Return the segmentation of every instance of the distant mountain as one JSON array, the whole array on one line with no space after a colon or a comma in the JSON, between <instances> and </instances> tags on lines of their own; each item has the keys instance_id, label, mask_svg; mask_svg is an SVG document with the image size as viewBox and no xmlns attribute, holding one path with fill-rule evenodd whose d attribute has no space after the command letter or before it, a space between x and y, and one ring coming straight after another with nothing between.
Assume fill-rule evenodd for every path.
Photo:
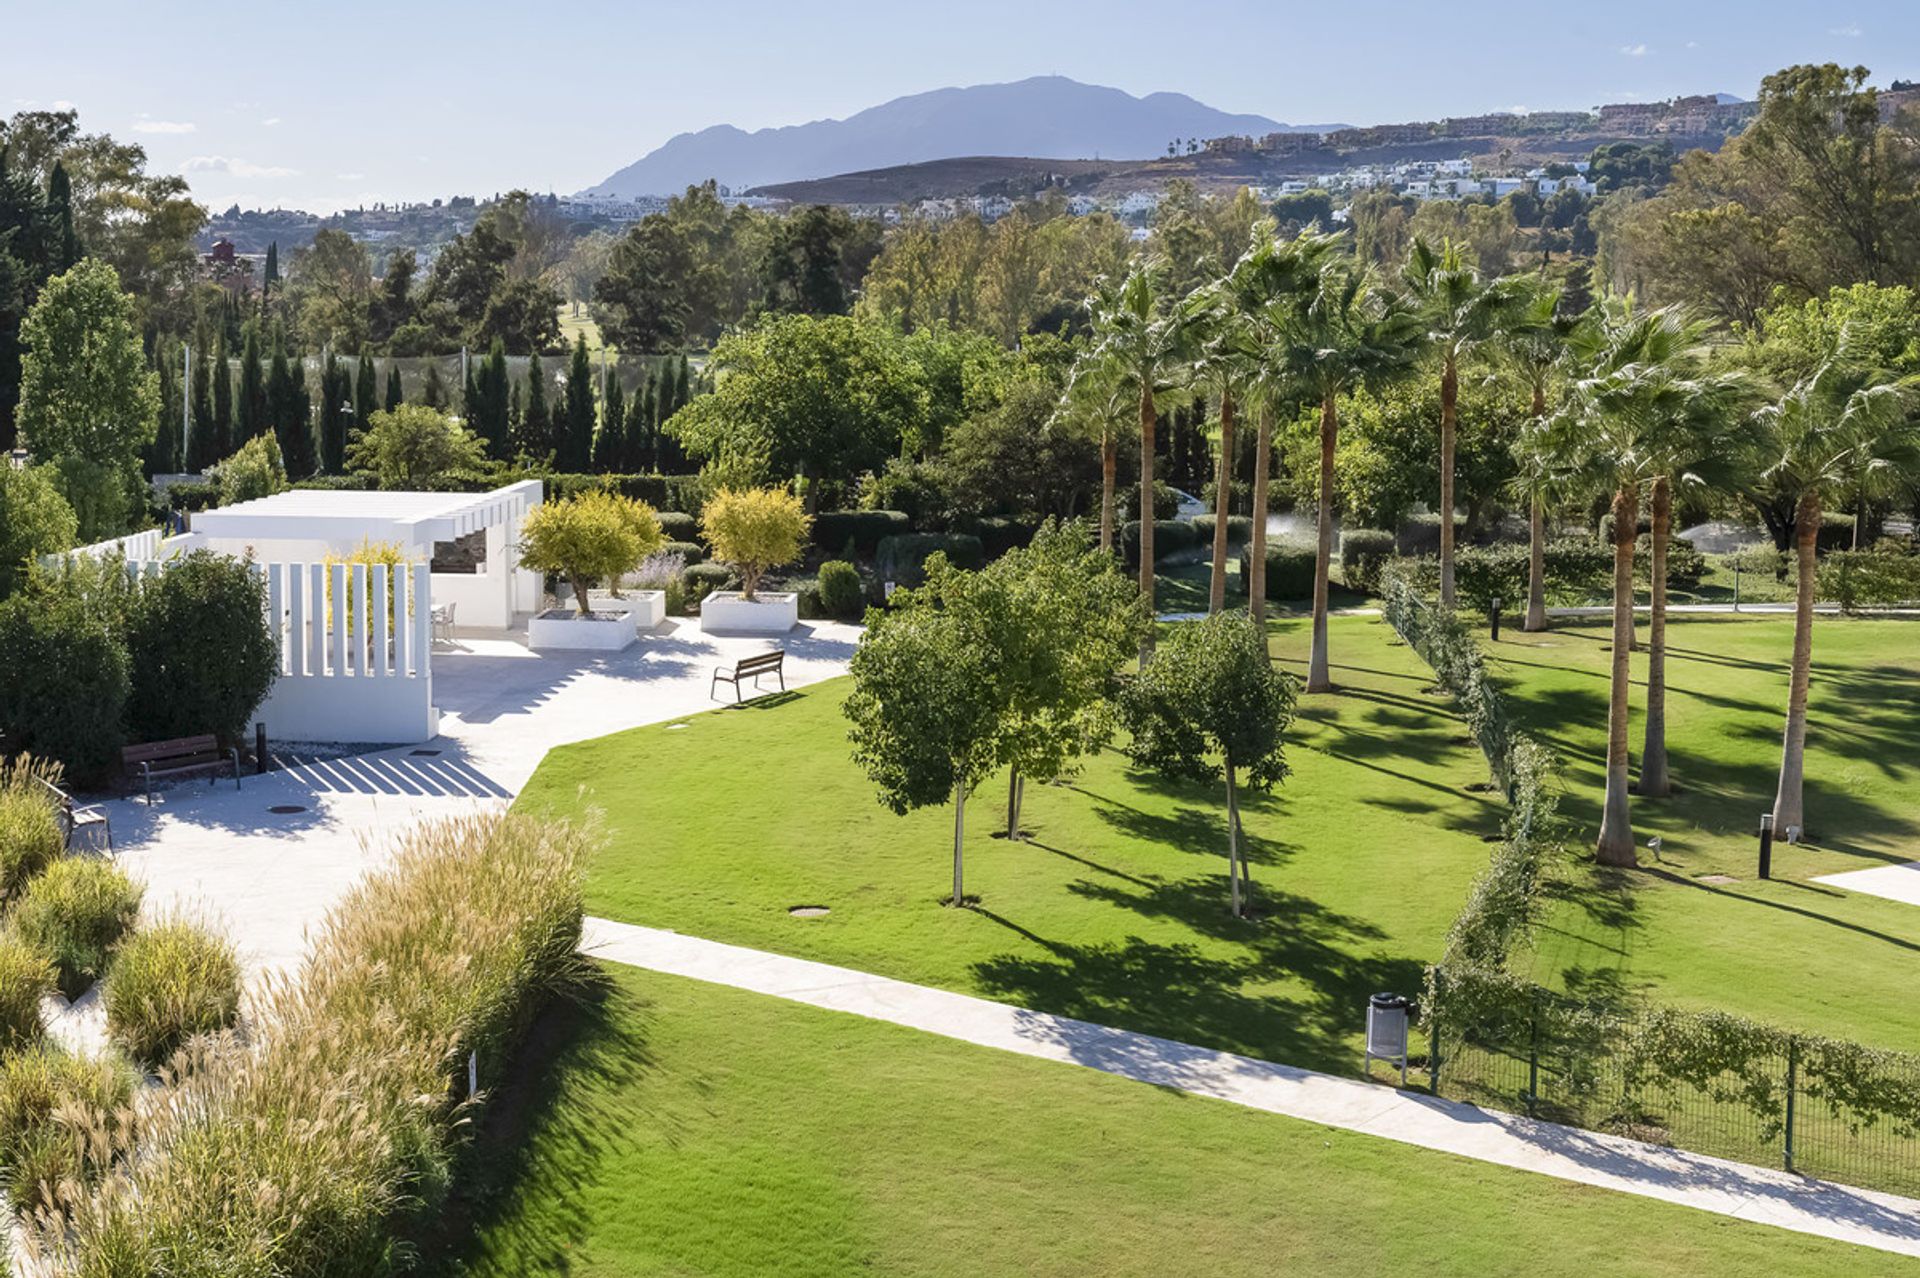
<instances>
[{"instance_id":1,"label":"distant mountain","mask_svg":"<svg viewBox=\"0 0 1920 1278\"><path fill-rule=\"evenodd\" d=\"M1719 105L1741 105L1747 100L1731 93L1720 92L1713 95Z\"/></svg>"},{"instance_id":2,"label":"distant mountain","mask_svg":"<svg viewBox=\"0 0 1920 1278\"><path fill-rule=\"evenodd\" d=\"M1165 154L1170 142L1179 139L1330 129L1337 125L1292 127L1260 116L1225 113L1181 94L1161 92L1138 98L1118 89L1085 84L1051 75L1009 83L943 89L899 98L846 118L748 132L725 124L678 136L582 194L604 196L666 195L710 178L735 189L961 156L1016 156L1064 159L1143 159Z\"/></svg>"}]
</instances>

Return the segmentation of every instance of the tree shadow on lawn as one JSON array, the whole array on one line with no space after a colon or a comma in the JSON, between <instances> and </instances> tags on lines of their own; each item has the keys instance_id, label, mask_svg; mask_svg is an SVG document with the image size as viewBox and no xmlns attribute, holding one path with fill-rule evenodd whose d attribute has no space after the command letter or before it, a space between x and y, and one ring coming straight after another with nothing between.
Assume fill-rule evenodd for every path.
<instances>
[{"instance_id":1,"label":"tree shadow on lawn","mask_svg":"<svg viewBox=\"0 0 1920 1278\"><path fill-rule=\"evenodd\" d=\"M1204 951L1194 943L1161 943L1138 938L1084 945L1050 941L987 909L979 913L1046 950L1044 955L1004 954L973 964L972 972L982 991L1026 1008L1315 1069L1351 1073L1368 995L1381 990L1417 991L1425 968L1418 959L1359 955L1350 949L1383 939L1377 927L1291 894L1254 885L1253 900L1266 917L1247 921L1231 917L1223 874L1148 886L1140 891L1086 882L1073 885L1074 893L1157 918L1175 921L1214 941L1238 942L1238 952ZM1292 977L1303 987L1298 993L1273 990L1269 983Z\"/></svg>"},{"instance_id":2,"label":"tree shadow on lawn","mask_svg":"<svg viewBox=\"0 0 1920 1278\"><path fill-rule=\"evenodd\" d=\"M495 1272L569 1273L581 1246L596 1226L578 1192L596 1181L595 1170L618 1157L636 1116L631 1105L597 1106L595 1098L618 1098L655 1067L645 1039L651 1016L642 1001L596 969L576 993L556 997L535 1020L505 1069L505 1081L488 1094L455 1157L453 1188L446 1200L410 1230L426 1278L454 1278L479 1258L477 1243L488 1226L513 1214L523 1192L539 1193L543 1210L521 1215L510 1232L514 1254L485 1256ZM534 1166L530 1151L539 1143L542 1165Z\"/></svg>"}]
</instances>

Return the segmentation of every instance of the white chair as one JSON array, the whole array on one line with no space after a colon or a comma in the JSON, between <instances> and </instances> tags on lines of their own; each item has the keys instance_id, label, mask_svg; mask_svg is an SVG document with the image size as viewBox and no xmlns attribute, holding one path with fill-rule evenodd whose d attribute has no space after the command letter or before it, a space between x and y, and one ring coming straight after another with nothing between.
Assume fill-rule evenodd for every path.
<instances>
[{"instance_id":1,"label":"white chair","mask_svg":"<svg viewBox=\"0 0 1920 1278\"><path fill-rule=\"evenodd\" d=\"M433 605L430 611L430 617L433 642L443 641L452 642L457 604L449 603L442 605Z\"/></svg>"}]
</instances>

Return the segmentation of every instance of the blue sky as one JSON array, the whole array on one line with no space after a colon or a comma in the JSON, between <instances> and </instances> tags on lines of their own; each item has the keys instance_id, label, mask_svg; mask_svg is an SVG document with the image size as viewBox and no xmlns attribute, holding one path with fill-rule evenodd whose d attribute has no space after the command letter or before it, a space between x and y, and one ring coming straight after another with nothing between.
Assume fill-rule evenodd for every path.
<instances>
[{"instance_id":1,"label":"blue sky","mask_svg":"<svg viewBox=\"0 0 1920 1278\"><path fill-rule=\"evenodd\" d=\"M937 6L872 0L731 0L727 4L418 2L203 4L185 0L47 3L0 2L0 111L70 102L88 126L143 141L158 168L186 173L203 201L332 209L364 201L489 193L518 186L567 192L595 182L678 132L724 122L752 128L848 114L891 97L938 87L1058 73L1135 92L1182 91L1218 107L1294 122L1377 122L1513 108L1550 109L1717 90L1751 97L1762 74L1792 62L1830 60L1871 65L1878 81L1920 77L1920 6L1906 0L1809 4L1801 0L1622 0L1582 6L1466 0L1451 3L1258 0L974 0Z\"/></svg>"}]
</instances>

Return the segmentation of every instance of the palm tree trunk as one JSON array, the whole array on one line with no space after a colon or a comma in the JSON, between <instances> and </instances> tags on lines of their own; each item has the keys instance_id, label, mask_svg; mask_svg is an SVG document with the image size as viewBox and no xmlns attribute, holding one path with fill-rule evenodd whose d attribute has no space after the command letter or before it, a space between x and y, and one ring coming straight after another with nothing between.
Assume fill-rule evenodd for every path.
<instances>
[{"instance_id":1,"label":"palm tree trunk","mask_svg":"<svg viewBox=\"0 0 1920 1278\"><path fill-rule=\"evenodd\" d=\"M1809 688L1816 574L1816 548L1821 515L1818 494L1810 492L1801 498L1796 517L1796 544L1799 578L1796 595L1795 625L1787 718L1783 738L1783 754L1774 809L1774 830L1785 837L1792 828L1804 829L1803 790L1806 717Z\"/></svg>"},{"instance_id":2,"label":"palm tree trunk","mask_svg":"<svg viewBox=\"0 0 1920 1278\"><path fill-rule=\"evenodd\" d=\"M1263 402L1259 411L1256 441L1252 502L1252 526L1246 587L1248 595L1250 615L1256 626L1264 630L1266 619L1266 548L1269 498L1269 479L1272 415L1271 405Z\"/></svg>"},{"instance_id":3,"label":"palm tree trunk","mask_svg":"<svg viewBox=\"0 0 1920 1278\"><path fill-rule=\"evenodd\" d=\"M955 814L953 856L953 887L952 906L959 909L963 903L963 864L962 855L964 832L964 812L966 797L966 787L964 781L956 780L954 791Z\"/></svg>"},{"instance_id":4,"label":"palm tree trunk","mask_svg":"<svg viewBox=\"0 0 1920 1278\"><path fill-rule=\"evenodd\" d=\"M1225 776L1227 793L1230 891L1232 913L1236 917L1243 917L1244 912L1240 872L1239 825L1237 817L1237 806L1234 765L1229 758L1225 765Z\"/></svg>"},{"instance_id":5,"label":"palm tree trunk","mask_svg":"<svg viewBox=\"0 0 1920 1278\"><path fill-rule=\"evenodd\" d=\"M1453 523L1455 480L1454 467L1458 380L1455 357L1449 350L1445 356L1441 386L1440 469L1440 520L1439 601L1442 608L1452 610L1455 606L1454 553L1454 532Z\"/></svg>"},{"instance_id":6,"label":"palm tree trunk","mask_svg":"<svg viewBox=\"0 0 1920 1278\"><path fill-rule=\"evenodd\" d=\"M1234 437L1234 402L1231 390L1223 387L1220 408L1221 438L1214 507L1215 515L1209 600L1209 614L1221 613L1225 605L1232 468Z\"/></svg>"},{"instance_id":7,"label":"palm tree trunk","mask_svg":"<svg viewBox=\"0 0 1920 1278\"><path fill-rule=\"evenodd\" d=\"M1643 797L1667 797L1671 792L1665 736L1664 693L1664 656L1667 592L1666 569L1671 513L1671 486L1668 476L1657 477L1653 483L1650 570L1650 621L1647 647L1648 671L1644 746L1637 793Z\"/></svg>"},{"instance_id":8,"label":"palm tree trunk","mask_svg":"<svg viewBox=\"0 0 1920 1278\"><path fill-rule=\"evenodd\" d=\"M1856 500L1852 533L1851 550L1856 551L1862 550L1864 524L1865 500L1863 496Z\"/></svg>"},{"instance_id":9,"label":"palm tree trunk","mask_svg":"<svg viewBox=\"0 0 1920 1278\"><path fill-rule=\"evenodd\" d=\"M1111 430L1103 431L1102 450L1102 487L1100 525L1100 547L1103 552L1111 554L1114 549L1115 502L1117 469L1117 441Z\"/></svg>"},{"instance_id":10,"label":"palm tree trunk","mask_svg":"<svg viewBox=\"0 0 1920 1278\"><path fill-rule=\"evenodd\" d=\"M1544 574L1544 502L1537 492L1530 500L1529 547L1529 575L1528 598L1523 630L1530 632L1544 631L1547 627Z\"/></svg>"},{"instance_id":11,"label":"palm tree trunk","mask_svg":"<svg viewBox=\"0 0 1920 1278\"><path fill-rule=\"evenodd\" d=\"M1635 485L1624 482L1615 494L1613 505L1615 535L1614 604L1605 795L1602 822L1596 845L1596 858L1603 864L1633 868L1637 864L1629 812L1629 730L1630 642L1632 637L1634 596L1633 563L1638 500Z\"/></svg>"},{"instance_id":12,"label":"palm tree trunk","mask_svg":"<svg viewBox=\"0 0 1920 1278\"><path fill-rule=\"evenodd\" d=\"M1151 383L1143 377L1139 409L1140 454L1139 539L1139 582L1141 591L1152 608L1155 582L1154 545L1154 458L1156 414ZM1140 663L1144 666L1151 657L1153 649L1153 632L1150 627L1143 631L1140 646Z\"/></svg>"},{"instance_id":13,"label":"palm tree trunk","mask_svg":"<svg viewBox=\"0 0 1920 1278\"><path fill-rule=\"evenodd\" d=\"M1332 393L1322 397L1316 555L1312 607L1312 635L1307 692L1331 691L1328 654L1328 595L1332 540L1334 467L1338 425L1336 402Z\"/></svg>"}]
</instances>

